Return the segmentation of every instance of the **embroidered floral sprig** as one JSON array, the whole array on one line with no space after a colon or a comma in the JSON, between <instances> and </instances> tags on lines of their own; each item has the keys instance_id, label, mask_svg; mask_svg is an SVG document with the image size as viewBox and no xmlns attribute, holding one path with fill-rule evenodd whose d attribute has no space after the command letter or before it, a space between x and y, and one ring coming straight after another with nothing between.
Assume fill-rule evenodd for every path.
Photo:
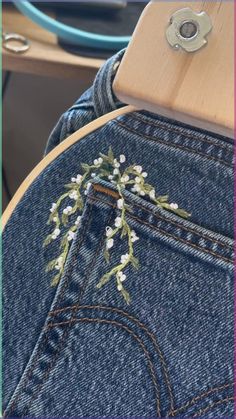
<instances>
[{"instance_id":1,"label":"embroidered floral sprig","mask_svg":"<svg viewBox=\"0 0 236 419\"><path fill-rule=\"evenodd\" d=\"M183 209L179 208L177 204L168 202L168 195L158 196L154 187L150 184L146 182L147 174L140 165L132 165L125 168L126 157L122 154L119 159L115 158L112 150L110 147L107 155L100 153L99 157L91 165L87 164L82 164L82 174L77 174L77 176L71 178L71 182L64 187L68 190L51 206L48 224L54 223L54 228L51 234L49 234L44 243L45 246L56 240L61 236L62 229L66 227L66 231L62 237L60 243L60 252L57 258L51 261L47 267L47 271L57 270L57 272L53 278L52 285L57 285L62 275L70 246L80 222L86 196L91 185L92 180L97 177L104 180L109 181L116 186L120 197L117 201L117 208L121 213L115 218L114 225L106 227L106 237L104 255L106 261L110 262L110 252L118 235L127 241L127 253L120 256L120 263L115 266L102 277L96 287L101 288L113 277L115 278L118 291L121 293L127 304L130 304L130 296L124 285L127 279L125 271L130 264L136 270L139 266L139 261L134 255L134 243L140 239L136 233L130 226L127 220L126 213L129 208L128 204L125 202L124 191L128 190L140 196L148 198L154 204L158 207L172 212L184 218L188 218L191 215ZM62 204L64 200L69 200L70 205L68 205L62 209Z\"/></svg>"}]
</instances>

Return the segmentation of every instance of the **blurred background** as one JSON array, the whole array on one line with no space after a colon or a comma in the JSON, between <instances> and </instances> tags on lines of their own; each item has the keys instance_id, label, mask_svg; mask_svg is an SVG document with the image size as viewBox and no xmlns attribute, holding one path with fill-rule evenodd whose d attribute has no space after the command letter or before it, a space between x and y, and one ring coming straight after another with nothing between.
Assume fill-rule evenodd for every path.
<instances>
[{"instance_id":1,"label":"blurred background","mask_svg":"<svg viewBox=\"0 0 236 419\"><path fill-rule=\"evenodd\" d=\"M20 13L10 1L3 3L2 21L3 25L3 32L8 34L15 33L25 37L30 46L28 50L23 53L16 53L3 47L3 211L24 179L42 158L47 140L60 115L74 103L86 89L90 87L98 70L107 58L117 52L94 48L86 48L66 42L36 24ZM53 18L63 23L86 31L108 35L125 36L131 35L141 13L147 2L143 1L133 2L128 2L121 0L103 1L71 2L31 2ZM12 40L10 46L18 46L19 42Z\"/></svg>"}]
</instances>

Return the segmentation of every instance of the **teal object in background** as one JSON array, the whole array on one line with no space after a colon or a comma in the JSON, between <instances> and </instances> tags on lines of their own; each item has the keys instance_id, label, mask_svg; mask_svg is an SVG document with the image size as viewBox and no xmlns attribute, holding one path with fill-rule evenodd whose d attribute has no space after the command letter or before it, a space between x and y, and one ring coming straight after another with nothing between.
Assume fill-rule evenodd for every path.
<instances>
[{"instance_id":1,"label":"teal object in background","mask_svg":"<svg viewBox=\"0 0 236 419\"><path fill-rule=\"evenodd\" d=\"M26 0L13 0L13 2L19 11L20 11L26 16L45 29L56 34L59 37L74 44L76 44L87 47L99 48L109 50L119 50L127 46L129 42L130 38L129 36L109 36L92 33L77 29L64 24L59 22L48 16L39 10L28 1Z\"/></svg>"}]
</instances>

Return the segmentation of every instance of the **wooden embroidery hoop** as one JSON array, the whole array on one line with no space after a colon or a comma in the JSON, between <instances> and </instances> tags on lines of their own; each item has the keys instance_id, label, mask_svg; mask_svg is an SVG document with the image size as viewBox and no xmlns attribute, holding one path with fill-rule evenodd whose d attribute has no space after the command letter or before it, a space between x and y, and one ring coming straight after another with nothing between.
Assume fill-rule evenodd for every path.
<instances>
[{"instance_id":1,"label":"wooden embroidery hoop","mask_svg":"<svg viewBox=\"0 0 236 419\"><path fill-rule=\"evenodd\" d=\"M5 227L12 213L32 183L49 164L71 146L95 130L121 115L140 109L145 109L215 132L233 137L234 125L234 68L233 63L234 1L210 1L185 2L179 1L163 1L151 2L145 9L134 33L130 44L121 63L113 84L115 94L123 101L130 105L114 111L99 118L77 131L61 143L42 160L27 177L18 190L9 204L2 217L2 230ZM197 52L189 53L174 50L168 45L165 35L165 31L172 13L179 9L187 6L196 11L205 10L212 20L213 29L209 37L208 45Z\"/></svg>"}]
</instances>

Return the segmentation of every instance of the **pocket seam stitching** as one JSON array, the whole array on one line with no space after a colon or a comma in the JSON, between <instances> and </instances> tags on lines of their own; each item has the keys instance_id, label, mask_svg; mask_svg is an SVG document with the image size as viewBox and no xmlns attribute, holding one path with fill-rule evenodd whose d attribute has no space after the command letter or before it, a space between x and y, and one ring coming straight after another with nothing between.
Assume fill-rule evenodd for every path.
<instances>
[{"instance_id":1,"label":"pocket seam stitching","mask_svg":"<svg viewBox=\"0 0 236 419\"><path fill-rule=\"evenodd\" d=\"M231 251L232 246L222 242L221 241L217 239L213 239L209 236L207 234L203 233L202 234L194 230L193 228L187 227L173 220L168 219L161 215L153 213L149 208L146 208L142 205L138 203L134 203L129 199L127 199L128 202L141 209L149 213L153 216L158 220L159 219L174 225L179 228L183 230L194 234L200 237L201 238L205 238L213 243L214 243L218 244L224 248L230 249ZM111 191L107 188L105 188L97 184L93 184L93 186L94 190L108 195L116 198L120 197L118 193L114 192L114 194L108 193ZM99 198L95 196L90 196L89 199L91 199L103 202L103 203L111 205L115 208L116 207L114 204L103 201Z\"/></svg>"},{"instance_id":2,"label":"pocket seam stitching","mask_svg":"<svg viewBox=\"0 0 236 419\"><path fill-rule=\"evenodd\" d=\"M183 133L179 127L173 127L165 126L165 124L161 122L154 123L154 121L151 121L147 118L143 118L139 115L136 113L135 115L133 112L132 117L133 118L141 122L145 122L151 126L163 129L170 132L174 132L187 138L192 140L193 139L197 141L201 141L201 142L209 144L219 148L220 149L229 151L229 148L225 145L219 145L214 142L214 141L204 138L198 138L194 133L192 134L188 134L184 132ZM187 128L181 127L183 130Z\"/></svg>"},{"instance_id":3,"label":"pocket seam stitching","mask_svg":"<svg viewBox=\"0 0 236 419\"><path fill-rule=\"evenodd\" d=\"M158 138L145 134L141 134L129 127L124 123L121 123L121 122L117 120L112 122L119 125L123 128L140 137L141 136L146 139L153 142L160 143L172 148L177 149L183 150L191 154L191 153L207 159L210 160L215 161L224 165L232 169L232 164L227 162L221 158L217 158L213 156L210 156L199 151L197 151L185 146L181 146L180 144L171 144L168 142L162 139Z\"/></svg>"},{"instance_id":4,"label":"pocket seam stitching","mask_svg":"<svg viewBox=\"0 0 236 419\"><path fill-rule=\"evenodd\" d=\"M155 226L154 226L147 222L142 220L139 218L129 213L126 215L132 219L136 220L142 224L146 225L151 228L162 234L167 236L177 241L182 242L187 245L196 249L204 253L206 253L216 257L221 260L231 264L234 262L231 259L220 255L213 251L203 248L185 240L177 236L171 234ZM101 202L105 203L106 204L115 208L115 207L112 203L106 202L98 198L90 196L90 200ZM209 241L213 241L210 238Z\"/></svg>"},{"instance_id":5,"label":"pocket seam stitching","mask_svg":"<svg viewBox=\"0 0 236 419\"><path fill-rule=\"evenodd\" d=\"M88 305L84 305L82 306L70 306L50 312L49 315L55 317L57 314L68 310L77 309L77 311L84 309L88 309L95 310L113 312L119 314L132 321L142 330L144 330L151 340L157 353L159 357L162 370L164 378L164 381L167 387L169 395L170 406L170 410L174 409L174 401L173 392L170 380L168 369L163 355L158 342L154 334L148 328L145 324L133 316L121 309L113 307L97 305L96 306Z\"/></svg>"},{"instance_id":6,"label":"pocket seam stitching","mask_svg":"<svg viewBox=\"0 0 236 419\"><path fill-rule=\"evenodd\" d=\"M211 404L210 404L204 408L201 409L195 413L192 417L193 418L195 418L202 415L203 414L209 411L215 407L216 406L220 405L224 403L229 403L229 401L233 401L236 399L233 397L227 397L226 399L220 400L217 401Z\"/></svg>"},{"instance_id":7,"label":"pocket seam stitching","mask_svg":"<svg viewBox=\"0 0 236 419\"><path fill-rule=\"evenodd\" d=\"M37 366L38 361L46 346L49 338L48 333L46 333L39 349L39 351L23 382L22 384L22 388L18 395L13 401L9 411L9 416L14 409L18 401L25 389L29 380L30 380L34 371ZM69 278L73 272L76 260L82 244L86 233L90 225L92 217L92 210L94 206L90 205L87 222L84 228L83 234L81 235L79 243L73 259L72 258L71 269L67 273L67 278L66 282L63 287L62 291L58 297L57 303L61 302L64 295L69 282ZM49 372L60 353L62 348L69 328L67 328L64 333L61 339L60 346L58 350L54 355L47 370L45 372L43 381L41 385L45 382L45 377L47 380L47 376ZM23 411L23 417L30 408L34 400L37 399L38 391L37 391L26 406ZM103 240L104 236L103 234L101 241ZM4 414L3 417L7 417ZM94 258L93 261L97 259Z\"/></svg>"},{"instance_id":8,"label":"pocket seam stitching","mask_svg":"<svg viewBox=\"0 0 236 419\"><path fill-rule=\"evenodd\" d=\"M151 357L146 347L141 338L125 325L114 320L103 319L97 318L93 318L83 317L85 318L77 319L70 319L70 320L58 323L50 324L48 325L47 329L49 328L51 329L55 327L59 327L68 324L85 322L86 323L101 323L113 325L121 328L125 330L138 342L142 349L148 360L148 364L152 379L155 390L156 396L157 413L158 417L161 417L160 408L159 385L159 384L157 380L153 363L151 359Z\"/></svg>"}]
</instances>

